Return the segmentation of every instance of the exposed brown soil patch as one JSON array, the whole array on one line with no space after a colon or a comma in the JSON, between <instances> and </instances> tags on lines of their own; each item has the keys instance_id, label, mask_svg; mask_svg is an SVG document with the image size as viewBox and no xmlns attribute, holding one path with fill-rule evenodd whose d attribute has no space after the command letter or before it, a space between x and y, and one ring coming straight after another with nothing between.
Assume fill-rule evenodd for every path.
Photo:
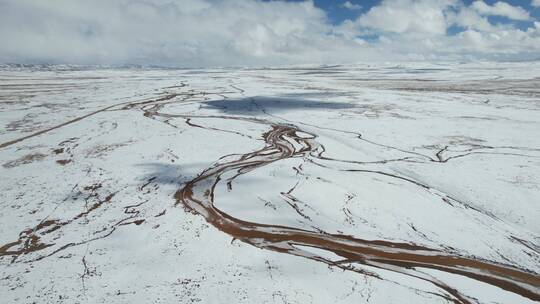
<instances>
[{"instance_id":1,"label":"exposed brown soil patch","mask_svg":"<svg viewBox=\"0 0 540 304\"><path fill-rule=\"evenodd\" d=\"M55 162L61 165L67 165L67 164L72 162L72 160L70 159L61 159L63 160L58 160Z\"/></svg>"},{"instance_id":2,"label":"exposed brown soil patch","mask_svg":"<svg viewBox=\"0 0 540 304\"><path fill-rule=\"evenodd\" d=\"M26 164L28 164L36 161L40 161L44 159L47 155L40 153L32 153L34 154L29 154L15 160L7 162L2 165L5 168L11 168Z\"/></svg>"}]
</instances>

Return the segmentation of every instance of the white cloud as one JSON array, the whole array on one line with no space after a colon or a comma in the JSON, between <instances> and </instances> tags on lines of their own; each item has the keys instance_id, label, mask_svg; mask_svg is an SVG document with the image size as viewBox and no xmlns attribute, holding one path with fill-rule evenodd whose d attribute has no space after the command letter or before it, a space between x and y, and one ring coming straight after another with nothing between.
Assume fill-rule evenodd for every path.
<instances>
[{"instance_id":1,"label":"white cloud","mask_svg":"<svg viewBox=\"0 0 540 304\"><path fill-rule=\"evenodd\" d=\"M531 6L535 7L539 7L540 5L540 0L532 0L531 2Z\"/></svg>"},{"instance_id":2,"label":"white cloud","mask_svg":"<svg viewBox=\"0 0 540 304\"><path fill-rule=\"evenodd\" d=\"M347 1L342 4L342 7L346 8L350 10L361 10L362 8L362 6L358 4L351 3L350 1Z\"/></svg>"},{"instance_id":3,"label":"white cloud","mask_svg":"<svg viewBox=\"0 0 540 304\"><path fill-rule=\"evenodd\" d=\"M518 6L513 6L505 2L500 2L502 1L497 2L491 6L487 4L483 1L475 1L471 6L482 15L490 15L503 16L515 20L528 20L531 18L528 12L524 9Z\"/></svg>"},{"instance_id":4,"label":"white cloud","mask_svg":"<svg viewBox=\"0 0 540 304\"><path fill-rule=\"evenodd\" d=\"M489 7L489 14L479 4L465 5L462 1L426 0L385 0L357 19L356 24L358 32L368 35L379 35L379 42L377 46L393 53L399 53L408 58L442 59L441 58L523 59L540 58L540 30L535 21L527 30L516 29L510 24L491 24L486 15L503 14L514 19L518 18L525 19L528 13L524 14L515 7L498 4ZM458 34L449 34L449 29L457 25Z\"/></svg>"},{"instance_id":5,"label":"white cloud","mask_svg":"<svg viewBox=\"0 0 540 304\"><path fill-rule=\"evenodd\" d=\"M357 21L360 26L382 31L398 33L436 34L444 34L448 26L445 16L445 9L453 5L456 1L449 0L445 1L435 0L423 0L419 1L413 0L384 0L381 4L372 8L365 14L361 16Z\"/></svg>"},{"instance_id":6,"label":"white cloud","mask_svg":"<svg viewBox=\"0 0 540 304\"><path fill-rule=\"evenodd\" d=\"M165 0L143 1L129 0L119 1L101 0L87 1L61 0L50 2L35 0L20 0L0 4L0 61L34 61L90 63L137 63L190 66L274 64L302 61L336 60L346 51L357 57L362 56L360 49L357 56L352 52L358 43L334 35L323 11L315 7L312 2L289 3L276 1L268 2L249 0L242 1L226 0L221 1L199 0Z\"/></svg>"},{"instance_id":7,"label":"white cloud","mask_svg":"<svg viewBox=\"0 0 540 304\"><path fill-rule=\"evenodd\" d=\"M76 0L43 1L39 0L0 0L0 62L40 62L94 64L136 64L182 66L224 66L279 65L301 63L331 63L382 60L488 58L540 58L540 27L532 22L528 29L518 30L509 25L492 25L487 18L488 12L478 4L467 6L460 0L385 0L354 20L346 21L338 25L331 25L324 11L314 6L312 1L299 2L244 0L96 0L92 1ZM488 6L489 14L502 14L500 5ZM455 26L461 28L461 33L449 35L449 29ZM521 16L504 9L504 13L515 18Z\"/></svg>"},{"instance_id":8,"label":"white cloud","mask_svg":"<svg viewBox=\"0 0 540 304\"><path fill-rule=\"evenodd\" d=\"M459 11L452 13L448 14L447 18L450 24L454 24L463 28L476 30L488 32L495 31L496 27L492 25L489 21L486 16L481 16L477 11L469 7L462 7Z\"/></svg>"}]
</instances>

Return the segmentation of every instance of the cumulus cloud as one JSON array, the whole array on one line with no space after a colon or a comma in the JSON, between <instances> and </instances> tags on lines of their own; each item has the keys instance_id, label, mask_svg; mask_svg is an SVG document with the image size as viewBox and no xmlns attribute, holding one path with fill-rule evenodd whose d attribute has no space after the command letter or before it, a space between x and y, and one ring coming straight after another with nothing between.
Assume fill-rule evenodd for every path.
<instances>
[{"instance_id":1,"label":"cumulus cloud","mask_svg":"<svg viewBox=\"0 0 540 304\"><path fill-rule=\"evenodd\" d=\"M535 7L539 7L540 5L540 0L532 0L531 2L531 6Z\"/></svg>"},{"instance_id":2,"label":"cumulus cloud","mask_svg":"<svg viewBox=\"0 0 540 304\"><path fill-rule=\"evenodd\" d=\"M531 18L528 12L524 9L518 6L513 6L505 2L497 2L491 6L487 4L483 1L475 1L472 5L473 8L483 15L493 15L506 17L510 19L517 20L528 20Z\"/></svg>"},{"instance_id":3,"label":"cumulus cloud","mask_svg":"<svg viewBox=\"0 0 540 304\"><path fill-rule=\"evenodd\" d=\"M439 35L445 33L448 26L445 16L445 9L453 5L456 1L448 0L422 0L418 1L414 0L384 0L381 4L372 8L365 14L359 17L357 21L360 26L377 30L398 33L409 33L432 34Z\"/></svg>"},{"instance_id":4,"label":"cumulus cloud","mask_svg":"<svg viewBox=\"0 0 540 304\"><path fill-rule=\"evenodd\" d=\"M516 59L540 59L540 32L537 21L533 23L525 30L516 29L511 23L501 24L491 24L487 17L489 15L505 16L511 19L530 20L529 13L520 8L498 2L491 7L480 1L467 5L461 0L384 0L379 5L374 7L355 21L358 31L365 34L378 36L378 46L394 53L406 54L410 59L429 60L438 60L442 58L465 59L491 59L495 60ZM451 28L458 33L448 33Z\"/></svg>"},{"instance_id":5,"label":"cumulus cloud","mask_svg":"<svg viewBox=\"0 0 540 304\"><path fill-rule=\"evenodd\" d=\"M362 8L362 6L358 4L351 3L350 1L347 1L343 3L342 6L343 7L350 10L361 10Z\"/></svg>"},{"instance_id":6,"label":"cumulus cloud","mask_svg":"<svg viewBox=\"0 0 540 304\"><path fill-rule=\"evenodd\" d=\"M370 48L358 49L358 41L344 38L334 33L324 11L315 7L312 1L294 3L274 1L268 2L252 0L239 1L233 0L147 0L95 0L91 1L69 0L46 1L36 0L24 0L10 1L0 0L0 62L69 62L87 64L124 64L128 63L185 66L231 66L244 65L285 64L293 62L314 62L335 61L341 58L370 58Z\"/></svg>"},{"instance_id":7,"label":"cumulus cloud","mask_svg":"<svg viewBox=\"0 0 540 304\"><path fill-rule=\"evenodd\" d=\"M461 0L384 0L354 20L349 20L337 25L332 24L324 11L316 7L312 1L296 2L252 0L62 0L51 1L31 0L0 0L0 62L37 62L91 64L133 64L179 66L184 67L278 65L305 63L333 63L384 60L436 60L472 58L489 59L526 59L540 57L540 30L538 24L531 21L527 29L516 29L512 25L490 24L487 15L502 15L513 19L529 17L514 6L478 4L465 5ZM461 29L456 33L448 33L453 26Z\"/></svg>"},{"instance_id":8,"label":"cumulus cloud","mask_svg":"<svg viewBox=\"0 0 540 304\"><path fill-rule=\"evenodd\" d=\"M467 30L472 30L470 29L487 32L495 31L496 27L492 25L489 21L487 17L481 15L475 10L469 7L462 7L461 9L454 13L449 14L448 19L450 24L454 24Z\"/></svg>"}]
</instances>

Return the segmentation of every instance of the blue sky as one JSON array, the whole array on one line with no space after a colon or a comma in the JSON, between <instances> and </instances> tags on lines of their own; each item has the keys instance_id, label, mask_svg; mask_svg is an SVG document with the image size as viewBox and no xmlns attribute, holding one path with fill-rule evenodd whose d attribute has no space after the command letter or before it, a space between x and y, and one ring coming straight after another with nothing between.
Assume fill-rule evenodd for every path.
<instances>
[{"instance_id":1,"label":"blue sky","mask_svg":"<svg viewBox=\"0 0 540 304\"><path fill-rule=\"evenodd\" d=\"M314 0L315 5L325 11L330 20L334 24L338 24L347 19L355 19L362 14L366 12L371 8L381 2L380 0L349 0L350 3L355 4L361 7L361 9L354 10L348 9L343 6L344 1L332 0ZM509 0L504 2L506 2L514 6L519 6L528 11L533 18L540 20L540 7L535 8L531 6L531 0ZM530 25L532 21L523 22L510 20L507 18L496 16L490 16L489 18L492 23L512 23L517 27L523 29ZM484 2L490 5L492 5L500 0L485 0ZM465 4L470 5L474 0L463 0ZM290 0L287 2L299 2L303 0Z\"/></svg>"},{"instance_id":2,"label":"blue sky","mask_svg":"<svg viewBox=\"0 0 540 304\"><path fill-rule=\"evenodd\" d=\"M123 65L132 64L189 67L232 66L265 66L307 63L324 64L382 61L409 61L540 60L540 0L383 0L347 0L317 0L307 1L247 0L36 0L0 0L0 63L58 63Z\"/></svg>"}]
</instances>

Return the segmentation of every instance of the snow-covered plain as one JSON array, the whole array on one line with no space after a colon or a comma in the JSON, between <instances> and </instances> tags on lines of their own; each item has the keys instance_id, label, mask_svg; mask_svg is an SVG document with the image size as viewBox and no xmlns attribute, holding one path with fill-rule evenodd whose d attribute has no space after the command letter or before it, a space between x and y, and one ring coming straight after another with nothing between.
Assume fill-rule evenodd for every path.
<instances>
[{"instance_id":1,"label":"snow-covered plain","mask_svg":"<svg viewBox=\"0 0 540 304\"><path fill-rule=\"evenodd\" d=\"M71 67L3 67L0 71L0 295L1 303L532 303L540 300L540 63L420 64L415 63L259 69L160 70L156 69L79 69Z\"/></svg>"}]
</instances>

